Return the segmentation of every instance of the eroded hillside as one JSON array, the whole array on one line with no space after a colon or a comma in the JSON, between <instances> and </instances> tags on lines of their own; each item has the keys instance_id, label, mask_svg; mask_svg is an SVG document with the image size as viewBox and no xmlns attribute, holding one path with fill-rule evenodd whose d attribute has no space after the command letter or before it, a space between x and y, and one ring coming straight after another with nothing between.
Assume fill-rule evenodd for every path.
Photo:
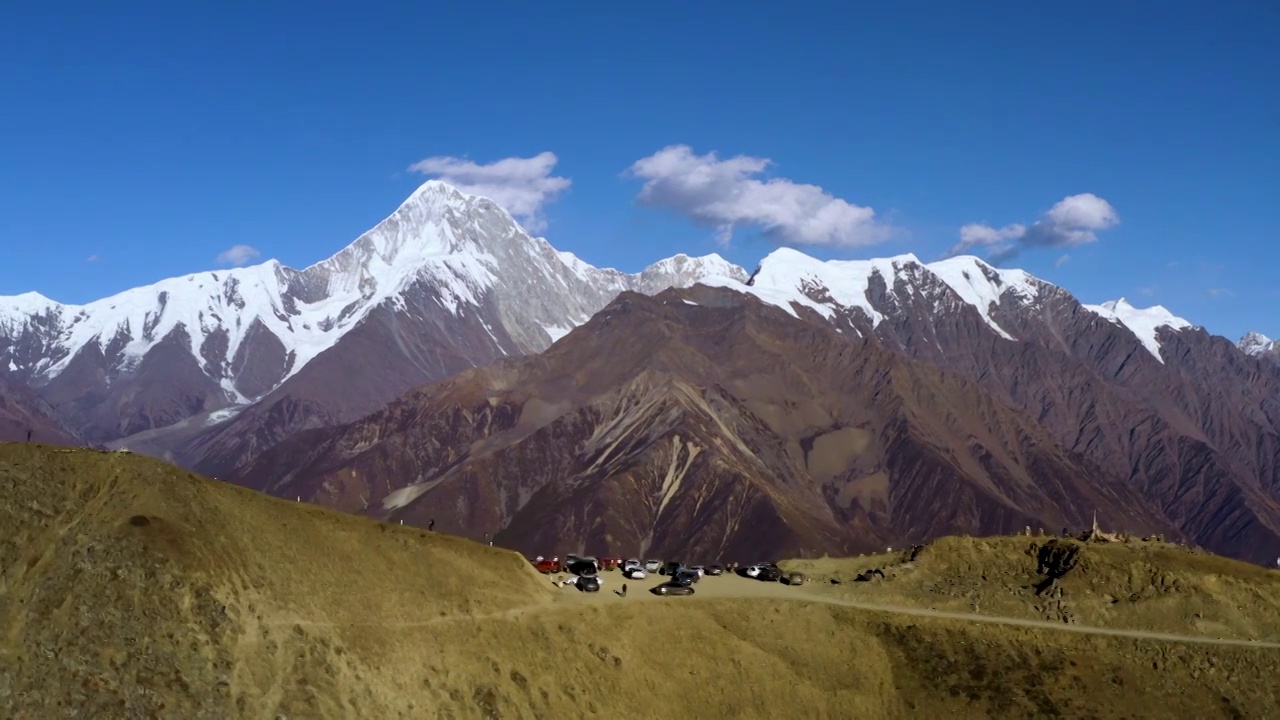
<instances>
[{"instance_id":1,"label":"eroded hillside","mask_svg":"<svg viewBox=\"0 0 1280 720\"><path fill-rule=\"evenodd\" d=\"M1010 532L1028 525L1080 524L1095 510L1149 532L1177 532L1158 507L1109 470L1065 449L1026 415L994 399L975 384L840 332L826 323L797 321L784 311L739 293L703 287L648 296L628 292L544 353L477 369L418 390L353 424L310 431L272 449L238 471L233 481L287 498L302 497L333 508L438 528L537 554L573 552L640 554L696 551L708 561L747 561L754 556L845 554L967 531Z\"/></svg>"},{"instance_id":2,"label":"eroded hillside","mask_svg":"<svg viewBox=\"0 0 1280 720\"><path fill-rule=\"evenodd\" d=\"M956 614L927 617L862 609L827 581L793 587L729 576L703 578L693 598L656 598L638 581L623 598L617 573L606 573L604 591L592 595L556 587L513 553L434 533L339 514L203 479L138 455L0 444L0 713L7 717L145 717L178 718L505 718L654 717L678 708L701 717L765 718L783 711L801 717L1144 717L1156 706L1180 717L1267 717L1280 711L1271 682L1280 672L1280 648L1254 645L1194 644L1135 635L1105 636L1012 618L1009 625L972 622ZM932 549L940 559L954 552L943 542ZM1198 571L1188 566L1168 570L1179 575Z\"/></svg>"}]
</instances>

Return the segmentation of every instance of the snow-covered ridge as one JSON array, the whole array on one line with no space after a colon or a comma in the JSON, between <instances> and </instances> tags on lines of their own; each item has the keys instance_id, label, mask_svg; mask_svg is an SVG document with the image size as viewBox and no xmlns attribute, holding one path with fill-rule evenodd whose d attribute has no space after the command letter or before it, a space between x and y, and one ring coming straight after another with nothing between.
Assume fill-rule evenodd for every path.
<instances>
[{"instance_id":1,"label":"snow-covered ridge","mask_svg":"<svg viewBox=\"0 0 1280 720\"><path fill-rule=\"evenodd\" d=\"M1280 340L1273 340L1265 335L1257 332L1250 332L1245 334L1236 345L1246 354L1255 357L1261 356L1265 354L1280 353Z\"/></svg>"},{"instance_id":2,"label":"snow-covered ridge","mask_svg":"<svg viewBox=\"0 0 1280 720\"><path fill-rule=\"evenodd\" d=\"M458 318L488 312L480 321L500 353L541 350L584 322L624 289L655 294L669 287L705 283L750 293L793 314L804 307L830 319L843 310L861 310L874 329L912 299L901 294L922 296L936 312L968 304L997 335L1017 341L1015 328L1000 324L1010 309L1032 308L1059 289L1018 269L998 269L973 256L960 256L925 264L912 254L868 260L822 261L790 248L778 248L763 259L753 274L715 254L695 258L682 254L658 261L634 275L594 266L527 233L496 203L435 180L424 183L389 216L335 255L299 271L272 260L255 266L172 278L80 306L59 304L35 292L0 299L0 339L10 340L7 355L0 344L0 364L36 380L56 377L80 351L95 343L125 373L176 330L185 330L189 351L225 390L231 404L251 401L237 390L236 357L256 333L265 331L280 341L289 360L275 387L336 343L378 306L408 312L407 288L429 286L431 301ZM1160 307L1138 309L1123 300L1085 308L1130 331L1159 360L1158 327L1185 328L1191 324ZM516 345L506 348L495 330L499 324Z\"/></svg>"},{"instance_id":3,"label":"snow-covered ridge","mask_svg":"<svg viewBox=\"0 0 1280 720\"><path fill-rule=\"evenodd\" d=\"M937 296L942 287L960 301L974 308L992 330L1007 340L1018 340L1014 332L999 323L993 310L1009 302L1015 307L1032 307L1050 292L1066 292L1020 269L997 269L975 256L959 256L924 264L912 253L880 259L849 261L821 261L787 247L773 252L763 260L746 287L738 287L795 315L797 307L806 307L830 319L840 309L861 309L875 328L886 318L868 294L877 275L892 298L900 287ZM1158 328L1185 329L1193 325L1160 306L1139 310L1123 299L1101 305L1086 305L1082 307L1130 331L1154 357L1162 362L1158 337ZM725 279L714 283L735 288L737 283Z\"/></svg>"},{"instance_id":4,"label":"snow-covered ridge","mask_svg":"<svg viewBox=\"0 0 1280 720\"><path fill-rule=\"evenodd\" d=\"M1143 309L1134 307L1124 298L1098 305L1084 305L1085 308L1101 316L1109 321L1127 328L1135 335L1155 358L1163 363L1158 336L1158 330L1163 327L1178 330L1192 328L1192 323L1174 315L1162 306L1158 305Z\"/></svg>"},{"instance_id":5,"label":"snow-covered ridge","mask_svg":"<svg viewBox=\"0 0 1280 720\"><path fill-rule=\"evenodd\" d=\"M225 333L227 348L219 367L206 367L207 374L221 382L234 402L246 401L235 389L228 367L255 324L261 324L282 342L292 361L285 378L293 374L360 322L369 311L417 278L430 277L441 287L443 300L454 305L472 301L492 282L491 259L478 247L464 247L449 220L450 212L466 212L468 205L478 200L439 183L428 183L413 194L397 211L336 255L299 272L272 259L256 266L191 274L128 290L84 305L62 305L33 293L0 299L0 333L13 337L31 328L33 315L46 317L50 350L27 368L34 376L49 378L61 372L76 354L94 341L105 350L115 342L122 343L123 370L128 370L174 330L184 329L192 355L201 360L206 342Z\"/></svg>"},{"instance_id":6,"label":"snow-covered ridge","mask_svg":"<svg viewBox=\"0 0 1280 720\"><path fill-rule=\"evenodd\" d=\"M83 305L60 304L35 292L0 298L0 338L9 340L9 350L0 357L10 369L38 381L58 376L83 349L93 345L113 360L117 371L128 372L164 339L182 338L207 375L219 382L233 404L248 401L237 389L234 365L239 350L264 330L279 340L289 359L277 386L335 343L381 305L404 310L406 289L419 283L430 287L435 302L455 316L476 312L486 296L494 296L499 316L483 319L486 328L499 321L517 341L517 347L500 347L502 353L539 349L581 323L623 289L658 292L670 285L690 285L707 275L745 279L745 272L716 255L696 259L682 255L663 260L634 275L593 267L570 254L556 251L542 238L531 238L506 211L487 198L463 193L441 181L425 182L390 215L337 254L300 271L273 260L250 267L190 274L130 290Z\"/></svg>"},{"instance_id":7,"label":"snow-covered ridge","mask_svg":"<svg viewBox=\"0 0 1280 720\"><path fill-rule=\"evenodd\" d=\"M838 308L860 308L870 319L873 329L885 319L883 311L875 306L868 294L875 277L879 277L891 297L895 294L901 281L906 287L920 289L931 282L938 288L947 287L961 301L974 307L992 329L1005 338L1012 339L1012 335L993 318L991 310L1007 292L1025 303L1033 302L1047 284L1020 270L998 270L971 256L956 257L925 265L913 253L878 259L847 261L820 261L788 247L771 252L760 264L745 291L794 313L793 306L807 307L830 319Z\"/></svg>"}]
</instances>

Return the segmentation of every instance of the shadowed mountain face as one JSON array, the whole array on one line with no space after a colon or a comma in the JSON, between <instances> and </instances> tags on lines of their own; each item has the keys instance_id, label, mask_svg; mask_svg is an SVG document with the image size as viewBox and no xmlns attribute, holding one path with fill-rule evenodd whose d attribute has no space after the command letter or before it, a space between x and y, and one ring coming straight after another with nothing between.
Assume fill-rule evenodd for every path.
<instances>
[{"instance_id":1,"label":"shadowed mountain face","mask_svg":"<svg viewBox=\"0 0 1280 720\"><path fill-rule=\"evenodd\" d=\"M1021 410L1064 447L1085 456L1149 498L1196 543L1220 552L1271 565L1280 552L1280 366L1255 356L1259 341L1237 347L1158 308L1138 310L1122 300L1100 306L1083 305L1068 292L1014 270L999 270L968 257L924 265L910 257L851 263L822 263L790 251L778 251L761 265L747 290L806 317L821 318L848 336L872 338L887 348L974 381L993 398Z\"/></svg>"},{"instance_id":2,"label":"shadowed mountain face","mask_svg":"<svg viewBox=\"0 0 1280 720\"><path fill-rule=\"evenodd\" d=\"M40 443L71 446L84 444L80 438L64 427L56 418L53 409L29 388L9 378L4 374L0 374L0 442L13 442L26 441L30 431L30 441Z\"/></svg>"},{"instance_id":3,"label":"shadowed mountain face","mask_svg":"<svg viewBox=\"0 0 1280 720\"><path fill-rule=\"evenodd\" d=\"M844 553L903 544L946 533L1087 525L1096 509L1102 522L1140 532L1176 532L1161 510L1117 474L1065 448L1030 417L993 398L974 381L951 376L816 320L802 320L739 292L699 287L650 297L628 292L541 355L504 361L413 392L387 408L345 427L305 432L258 457L237 473L236 482L284 496L298 496L338 508L466 533L533 554L582 550L632 555L684 554L709 559L744 560L765 555Z\"/></svg>"}]
</instances>

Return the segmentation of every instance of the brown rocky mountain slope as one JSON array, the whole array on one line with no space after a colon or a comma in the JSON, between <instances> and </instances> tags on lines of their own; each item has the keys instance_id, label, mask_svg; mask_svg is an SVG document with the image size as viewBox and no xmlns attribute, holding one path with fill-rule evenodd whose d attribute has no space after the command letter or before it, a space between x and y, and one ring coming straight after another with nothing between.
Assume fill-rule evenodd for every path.
<instances>
[{"instance_id":1,"label":"brown rocky mountain slope","mask_svg":"<svg viewBox=\"0 0 1280 720\"><path fill-rule=\"evenodd\" d=\"M71 446L84 445L84 441L74 433L66 429L56 417L53 408L43 401L28 387L0 373L0 442L26 441L28 430L34 442Z\"/></svg>"},{"instance_id":2,"label":"brown rocky mountain slope","mask_svg":"<svg viewBox=\"0 0 1280 720\"><path fill-rule=\"evenodd\" d=\"M703 579L692 598L656 598L639 582L625 599L612 592L618 573L606 573L603 593L556 590L514 553L416 529L351 517L206 480L142 456L0 443L0 634L0 717L28 720L57 717L263 718L517 718L656 717L682 706L705 718L776 718L780 707L803 718L1147 717L1156 706L1169 717L1275 717L1280 655L1277 645L1158 635L1141 629L1108 629L965 614L870 609L845 598L847 587L815 584L793 587L729 577ZM1191 591L1251 581L1230 565L1205 556L1203 566L1157 567ZM989 564L970 550L948 561L949 546L939 542L926 571L946 572L963 562L995 572L1009 561L997 552Z\"/></svg>"},{"instance_id":3,"label":"brown rocky mountain slope","mask_svg":"<svg viewBox=\"0 0 1280 720\"><path fill-rule=\"evenodd\" d=\"M910 256L862 262L823 263L791 251L779 251L767 257L746 285L725 281L726 287L746 292L807 321L827 324L855 344L867 340L974 382L986 395L1031 417L1057 445L1079 454L1145 496L1195 544L1257 562L1272 563L1280 548L1280 368L1170 314L1162 308L1137 309L1122 301L1101 306L1084 305L1068 292L1015 270L997 270L975 258L958 258L926 265ZM303 400L292 399L244 433L227 426L198 441L208 469L221 476L281 439L277 425L297 424L309 411ZM360 377L358 366L345 373L329 373L323 377ZM279 465L273 472L285 476L296 469Z\"/></svg>"},{"instance_id":4,"label":"brown rocky mountain slope","mask_svg":"<svg viewBox=\"0 0 1280 720\"><path fill-rule=\"evenodd\" d=\"M890 342L899 351L972 379L994 397L1029 414L1062 445L1125 477L1127 483L1148 497L1196 543L1222 553L1269 564L1280 552L1280 370L1239 352L1230 342L1199 329L1161 330L1161 360L1064 292L1048 293L1041 313L995 313L1016 334L1017 342L993 337L982 343L967 338L979 324L975 317L937 317L937 343Z\"/></svg>"},{"instance_id":5,"label":"brown rocky mountain slope","mask_svg":"<svg viewBox=\"0 0 1280 720\"><path fill-rule=\"evenodd\" d=\"M975 258L961 257L926 265L911 256L861 262L822 262L782 249L762 262L747 290L803 316L823 319L850 337L874 338L886 347L974 381L988 394L1034 418L1057 442L1117 474L1159 506L1194 542L1216 551L1270 565L1280 553L1280 368L1159 308L1137 309L1122 300L1098 306L1086 305L1066 291L1016 270L994 268Z\"/></svg>"},{"instance_id":6,"label":"brown rocky mountain slope","mask_svg":"<svg viewBox=\"0 0 1280 720\"><path fill-rule=\"evenodd\" d=\"M1082 525L1097 511L1105 520L1140 532L1177 531L1159 509L1108 469L1061 447L1035 420L994 399L976 384L886 350L875 340L851 339L826 322L799 320L750 296L722 289L700 287L648 297L628 292L543 354L500 362L415 391L386 409L344 427L309 431L268 451L238 471L233 481L273 493L423 526L434 518L439 528L542 555L575 550L632 555L684 553L711 561L863 551L952 533Z\"/></svg>"}]
</instances>

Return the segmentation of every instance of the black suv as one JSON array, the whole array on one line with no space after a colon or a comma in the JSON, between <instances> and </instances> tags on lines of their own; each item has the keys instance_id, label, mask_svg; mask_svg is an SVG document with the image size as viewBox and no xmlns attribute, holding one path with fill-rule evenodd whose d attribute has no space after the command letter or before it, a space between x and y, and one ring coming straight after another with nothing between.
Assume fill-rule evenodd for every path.
<instances>
[{"instance_id":1,"label":"black suv","mask_svg":"<svg viewBox=\"0 0 1280 720\"><path fill-rule=\"evenodd\" d=\"M700 577L698 573L690 570L680 569L671 576L671 583L689 586L699 581Z\"/></svg>"}]
</instances>

